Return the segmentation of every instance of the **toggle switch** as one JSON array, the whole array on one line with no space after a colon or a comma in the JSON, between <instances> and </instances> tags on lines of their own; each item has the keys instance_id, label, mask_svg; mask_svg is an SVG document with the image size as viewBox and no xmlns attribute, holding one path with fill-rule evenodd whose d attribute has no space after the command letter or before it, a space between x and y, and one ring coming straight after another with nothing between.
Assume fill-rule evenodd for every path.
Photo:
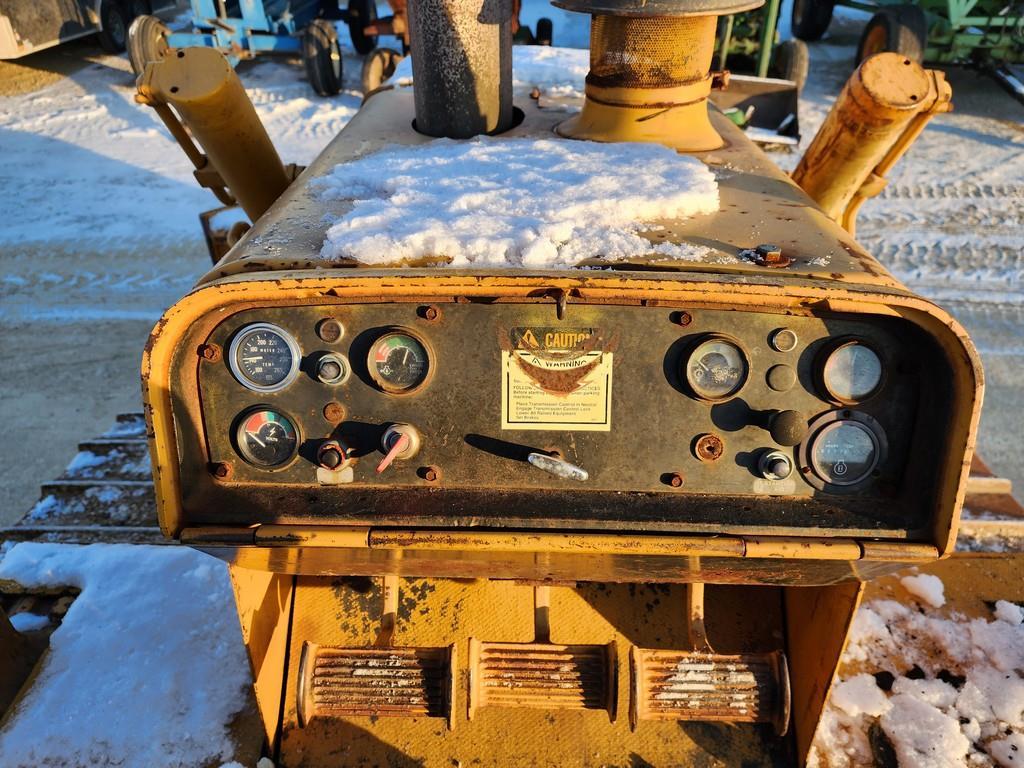
<instances>
[{"instance_id":1,"label":"toggle switch","mask_svg":"<svg viewBox=\"0 0 1024 768\"><path fill-rule=\"evenodd\" d=\"M383 473L395 460L407 460L415 456L419 451L421 444L420 434L416 428L408 424L393 424L386 429L382 438L381 447L385 455L376 468L378 474Z\"/></svg>"},{"instance_id":2,"label":"toggle switch","mask_svg":"<svg viewBox=\"0 0 1024 768\"><path fill-rule=\"evenodd\" d=\"M789 477L793 470L793 463L789 456L780 451L774 450L763 452L758 461L758 471L764 479L771 480L783 480Z\"/></svg>"}]
</instances>

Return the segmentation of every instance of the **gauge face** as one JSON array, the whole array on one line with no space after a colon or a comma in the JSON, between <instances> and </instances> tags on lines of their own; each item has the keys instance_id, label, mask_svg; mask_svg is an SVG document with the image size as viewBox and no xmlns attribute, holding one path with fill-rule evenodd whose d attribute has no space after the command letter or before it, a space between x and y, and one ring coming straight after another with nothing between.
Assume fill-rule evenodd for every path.
<instances>
[{"instance_id":1,"label":"gauge face","mask_svg":"<svg viewBox=\"0 0 1024 768\"><path fill-rule=\"evenodd\" d=\"M883 371L881 361L876 352L862 342L853 341L839 347L829 354L822 368L822 381L829 396L840 402L849 403L861 401L874 394L880 386Z\"/></svg>"},{"instance_id":2,"label":"gauge face","mask_svg":"<svg viewBox=\"0 0 1024 768\"><path fill-rule=\"evenodd\" d=\"M415 389L425 380L429 369L429 355L423 343L405 332L389 332L378 339L371 348L368 358L368 369L373 379L384 391L392 393L406 392Z\"/></svg>"},{"instance_id":3,"label":"gauge face","mask_svg":"<svg viewBox=\"0 0 1024 768\"><path fill-rule=\"evenodd\" d=\"M286 463L295 453L298 442L297 432L291 421L285 416L275 411L267 409L259 409L245 414L240 421L236 430L236 445L241 456L250 463L262 467L274 467Z\"/></svg>"},{"instance_id":4,"label":"gauge face","mask_svg":"<svg viewBox=\"0 0 1024 768\"><path fill-rule=\"evenodd\" d=\"M810 450L812 466L816 474L827 483L840 486L854 485L867 479L879 462L879 445L874 433L866 426L855 421L839 420L825 427L814 438Z\"/></svg>"},{"instance_id":5,"label":"gauge face","mask_svg":"<svg viewBox=\"0 0 1024 768\"><path fill-rule=\"evenodd\" d=\"M267 392L278 391L292 382L297 375L300 361L300 354L298 346L294 339L282 329L269 323L260 323L244 327L238 332L231 344L229 352L229 365L236 378L245 386L256 391Z\"/></svg>"},{"instance_id":6,"label":"gauge face","mask_svg":"<svg viewBox=\"0 0 1024 768\"><path fill-rule=\"evenodd\" d=\"M744 354L736 344L720 338L713 338L700 343L687 358L685 373L686 381L697 396L707 400L722 400L736 393L744 384L747 376L748 366Z\"/></svg>"}]
</instances>

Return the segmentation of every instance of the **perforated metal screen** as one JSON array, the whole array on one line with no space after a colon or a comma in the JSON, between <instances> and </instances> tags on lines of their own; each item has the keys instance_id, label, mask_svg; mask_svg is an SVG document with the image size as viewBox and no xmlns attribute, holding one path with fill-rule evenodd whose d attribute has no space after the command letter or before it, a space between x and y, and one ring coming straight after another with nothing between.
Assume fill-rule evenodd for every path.
<instances>
[{"instance_id":1,"label":"perforated metal screen","mask_svg":"<svg viewBox=\"0 0 1024 768\"><path fill-rule=\"evenodd\" d=\"M714 44L715 17L637 17L596 15L592 17L589 82L598 86L628 88L660 88L677 86L702 80L709 73Z\"/></svg>"}]
</instances>

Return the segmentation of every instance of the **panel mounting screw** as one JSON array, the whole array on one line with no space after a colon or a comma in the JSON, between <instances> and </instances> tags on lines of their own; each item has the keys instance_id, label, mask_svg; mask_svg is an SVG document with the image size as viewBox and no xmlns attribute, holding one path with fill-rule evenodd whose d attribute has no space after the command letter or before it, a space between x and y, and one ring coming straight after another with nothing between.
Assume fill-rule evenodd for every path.
<instances>
[{"instance_id":1,"label":"panel mounting screw","mask_svg":"<svg viewBox=\"0 0 1024 768\"><path fill-rule=\"evenodd\" d=\"M232 464L225 462L214 462L209 465L210 474L219 479L227 479L232 475L233 471Z\"/></svg>"},{"instance_id":2,"label":"panel mounting screw","mask_svg":"<svg viewBox=\"0 0 1024 768\"><path fill-rule=\"evenodd\" d=\"M724 453L724 443L721 438L713 434L704 434L697 438L694 449L697 458L702 461L709 462L717 461Z\"/></svg>"},{"instance_id":3,"label":"panel mounting screw","mask_svg":"<svg viewBox=\"0 0 1024 768\"><path fill-rule=\"evenodd\" d=\"M437 482L441 476L441 471L439 467L432 465L429 466L421 467L418 474L426 481L432 483Z\"/></svg>"},{"instance_id":4,"label":"panel mounting screw","mask_svg":"<svg viewBox=\"0 0 1024 768\"><path fill-rule=\"evenodd\" d=\"M418 313L423 319L429 322L437 322L441 317L441 311L437 306L431 305L419 307Z\"/></svg>"},{"instance_id":5,"label":"panel mounting screw","mask_svg":"<svg viewBox=\"0 0 1024 768\"><path fill-rule=\"evenodd\" d=\"M222 354L221 349L218 345L211 343L204 343L199 346L198 351L199 355L206 361L215 362L221 359Z\"/></svg>"},{"instance_id":6,"label":"panel mounting screw","mask_svg":"<svg viewBox=\"0 0 1024 768\"><path fill-rule=\"evenodd\" d=\"M670 486L674 488L681 488L684 484L684 478L682 474L678 472L674 472L669 474L667 481Z\"/></svg>"},{"instance_id":7,"label":"panel mounting screw","mask_svg":"<svg viewBox=\"0 0 1024 768\"><path fill-rule=\"evenodd\" d=\"M345 410L343 405L338 402L330 402L324 406L323 413L324 418L330 422L339 422L343 420L345 416Z\"/></svg>"},{"instance_id":8,"label":"panel mounting screw","mask_svg":"<svg viewBox=\"0 0 1024 768\"><path fill-rule=\"evenodd\" d=\"M692 322L693 319L691 313L683 311L672 314L672 322L682 327L689 326Z\"/></svg>"}]
</instances>

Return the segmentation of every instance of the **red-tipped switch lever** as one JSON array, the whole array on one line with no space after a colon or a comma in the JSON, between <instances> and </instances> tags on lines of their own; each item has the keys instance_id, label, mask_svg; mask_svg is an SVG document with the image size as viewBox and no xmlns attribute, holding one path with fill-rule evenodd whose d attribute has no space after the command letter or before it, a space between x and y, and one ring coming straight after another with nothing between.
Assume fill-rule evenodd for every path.
<instances>
[{"instance_id":1,"label":"red-tipped switch lever","mask_svg":"<svg viewBox=\"0 0 1024 768\"><path fill-rule=\"evenodd\" d=\"M388 452L376 467L376 473L379 474L385 471L391 465L398 455L407 449L410 443L409 435L399 434L396 438L392 440Z\"/></svg>"}]
</instances>

